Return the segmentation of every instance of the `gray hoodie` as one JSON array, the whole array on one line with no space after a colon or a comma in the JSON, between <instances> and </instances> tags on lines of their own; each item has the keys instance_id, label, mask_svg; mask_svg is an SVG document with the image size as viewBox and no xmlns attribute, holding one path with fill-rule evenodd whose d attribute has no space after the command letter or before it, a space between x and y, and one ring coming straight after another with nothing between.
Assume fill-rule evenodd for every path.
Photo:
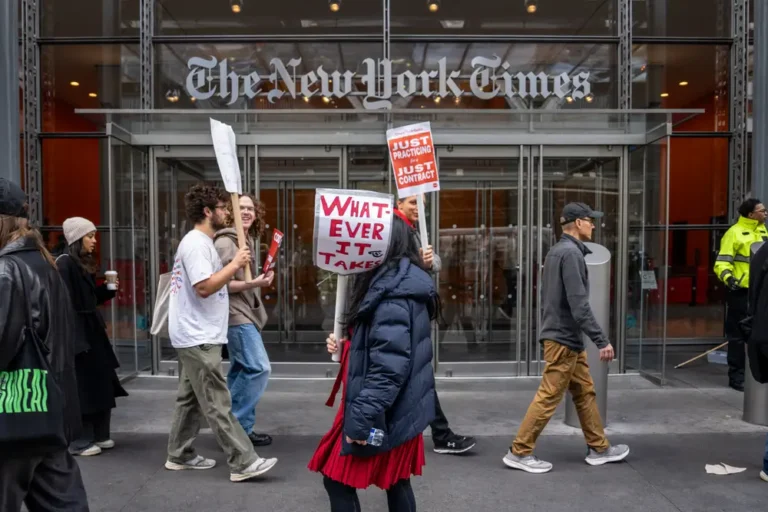
<instances>
[{"instance_id":1,"label":"gray hoodie","mask_svg":"<svg viewBox=\"0 0 768 512\"><path fill-rule=\"evenodd\" d=\"M610 342L596 320L589 304L589 287L587 267L584 257L591 252L583 243L570 235L564 234L559 242L555 244L546 256L542 278L541 308L542 312L539 341L552 340L579 352L585 349L582 333L588 337L600 348L606 347Z\"/></svg>"}]
</instances>

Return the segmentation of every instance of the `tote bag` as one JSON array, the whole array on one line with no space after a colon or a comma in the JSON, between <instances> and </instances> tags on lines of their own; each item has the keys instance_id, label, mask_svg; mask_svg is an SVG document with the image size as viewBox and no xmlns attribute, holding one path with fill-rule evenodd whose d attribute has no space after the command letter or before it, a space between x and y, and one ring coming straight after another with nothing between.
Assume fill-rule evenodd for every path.
<instances>
[{"instance_id":1,"label":"tote bag","mask_svg":"<svg viewBox=\"0 0 768 512\"><path fill-rule=\"evenodd\" d=\"M154 306L152 322L152 326L150 331L152 335L169 338L168 327L168 316L170 297L170 282L172 273L168 272L160 275L158 284L157 293Z\"/></svg>"},{"instance_id":2,"label":"tote bag","mask_svg":"<svg viewBox=\"0 0 768 512\"><path fill-rule=\"evenodd\" d=\"M40 338L33 326L31 319L31 306L30 293L32 289L26 281L25 263L16 257L7 256L15 262L22 278L22 288L26 300L25 325L21 334L21 347L7 368L0 369L0 446L17 445L23 443L32 443L36 446L63 447L67 446L64 430L63 398L49 361L50 349Z\"/></svg>"}]
</instances>

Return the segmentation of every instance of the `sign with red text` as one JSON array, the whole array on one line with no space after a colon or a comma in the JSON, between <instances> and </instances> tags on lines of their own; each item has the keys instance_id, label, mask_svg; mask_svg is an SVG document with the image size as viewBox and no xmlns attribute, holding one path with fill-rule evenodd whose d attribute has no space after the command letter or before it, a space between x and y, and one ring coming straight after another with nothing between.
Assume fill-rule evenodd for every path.
<instances>
[{"instance_id":1,"label":"sign with red text","mask_svg":"<svg viewBox=\"0 0 768 512\"><path fill-rule=\"evenodd\" d=\"M430 192L440 191L438 172L430 124L429 122L424 122L387 130L387 141L399 198L401 199Z\"/></svg>"},{"instance_id":2,"label":"sign with red text","mask_svg":"<svg viewBox=\"0 0 768 512\"><path fill-rule=\"evenodd\" d=\"M388 251L393 213L393 195L360 190L324 189L317 189L315 205L314 250L314 264L319 268L342 275L347 275L364 272L377 267L385 260Z\"/></svg>"},{"instance_id":3,"label":"sign with red text","mask_svg":"<svg viewBox=\"0 0 768 512\"><path fill-rule=\"evenodd\" d=\"M263 267L263 274L266 274L275 267L276 261L276 256L279 250L283 237L283 233L276 229L275 228L273 235L272 242Z\"/></svg>"}]
</instances>

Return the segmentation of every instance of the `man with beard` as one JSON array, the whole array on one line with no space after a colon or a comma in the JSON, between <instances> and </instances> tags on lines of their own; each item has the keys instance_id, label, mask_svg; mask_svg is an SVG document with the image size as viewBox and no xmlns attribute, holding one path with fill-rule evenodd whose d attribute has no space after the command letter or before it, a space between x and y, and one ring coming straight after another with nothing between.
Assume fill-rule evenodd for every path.
<instances>
[{"instance_id":1,"label":"man with beard","mask_svg":"<svg viewBox=\"0 0 768 512\"><path fill-rule=\"evenodd\" d=\"M266 473L277 463L277 459L265 459L258 456L248 436L232 412L231 397L221 367L221 348L226 343L229 314L229 298L226 286L238 271L250 262L250 252L248 248L239 249L228 265L223 266L213 241L215 233L227 226L229 213L228 196L223 190L205 185L194 185L185 197L186 215L195 228L182 239L176 254L172 274L168 321L170 340L177 352L180 370L177 400L168 445L168 456L165 466L168 470L209 469L215 466L216 462L198 455L192 445L205 417L223 451L227 454L231 481L240 482Z\"/></svg>"}]
</instances>

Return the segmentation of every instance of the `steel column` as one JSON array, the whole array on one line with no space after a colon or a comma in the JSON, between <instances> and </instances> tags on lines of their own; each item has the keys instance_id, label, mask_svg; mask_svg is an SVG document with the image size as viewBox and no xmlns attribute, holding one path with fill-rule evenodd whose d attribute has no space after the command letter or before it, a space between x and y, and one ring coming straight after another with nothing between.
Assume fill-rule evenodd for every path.
<instances>
[{"instance_id":1,"label":"steel column","mask_svg":"<svg viewBox=\"0 0 768 512\"><path fill-rule=\"evenodd\" d=\"M747 67L749 8L749 0L734 0L733 4L732 25L733 43L731 51L731 130L733 134L730 146L729 179L729 218L733 218L739 205L747 196L746 183L747 112L747 86L748 82ZM755 58L755 66L759 65ZM759 1L756 6L760 5Z\"/></svg>"},{"instance_id":2,"label":"steel column","mask_svg":"<svg viewBox=\"0 0 768 512\"><path fill-rule=\"evenodd\" d=\"M753 90L753 121L752 126L753 146L752 173L752 184L751 189L752 195L768 202L768 181L766 177L766 165L768 165L768 149L764 143L765 138L768 134L768 107L766 103L768 99L768 65L765 61L768 56L768 28L764 25L768 19L768 7L765 0L755 2L754 17Z\"/></svg>"},{"instance_id":3,"label":"steel column","mask_svg":"<svg viewBox=\"0 0 768 512\"><path fill-rule=\"evenodd\" d=\"M631 39L632 19L632 13L631 0L619 0L618 12L619 22L618 26L619 30L618 64L619 68L619 101L618 105L620 109L630 109L632 105L632 43Z\"/></svg>"},{"instance_id":4,"label":"steel column","mask_svg":"<svg viewBox=\"0 0 768 512\"><path fill-rule=\"evenodd\" d=\"M0 26L3 30L2 39L0 46L0 74L8 78L0 81L0 126L8 127L0 135L0 154L3 158L0 162L0 176L17 183L20 183L20 159L18 79L19 74L18 65L19 58L18 31L18 14L19 2L15 0L5 1L0 8Z\"/></svg>"},{"instance_id":5,"label":"steel column","mask_svg":"<svg viewBox=\"0 0 768 512\"><path fill-rule=\"evenodd\" d=\"M42 221L40 184L41 180L38 133L40 124L40 112L38 106L38 101L40 89L39 54L37 39L39 26L38 5L37 0L23 0L22 6L23 34L22 42L24 138L25 186L29 204L29 219L35 225L41 225Z\"/></svg>"}]
</instances>

